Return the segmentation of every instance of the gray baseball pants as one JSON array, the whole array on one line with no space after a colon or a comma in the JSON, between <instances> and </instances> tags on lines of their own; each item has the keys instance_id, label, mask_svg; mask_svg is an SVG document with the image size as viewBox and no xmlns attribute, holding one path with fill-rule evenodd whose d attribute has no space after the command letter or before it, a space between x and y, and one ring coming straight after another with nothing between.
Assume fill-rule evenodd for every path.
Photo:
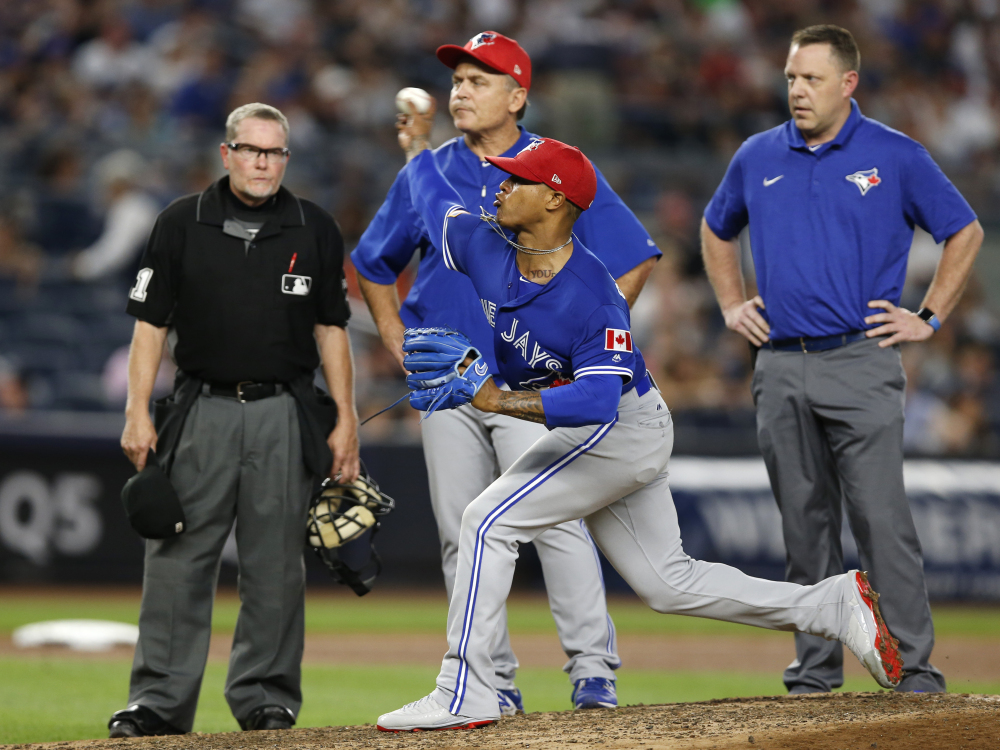
<instances>
[{"instance_id":1,"label":"gray baseball pants","mask_svg":"<svg viewBox=\"0 0 1000 750\"><path fill-rule=\"evenodd\" d=\"M731 567L691 559L683 551L675 508L669 491L667 467L673 441L673 426L662 398L654 388L640 398L633 390L621 397L617 421L607 425L556 429L546 433L494 483L473 501L463 514L455 585L448 616L448 650L432 697L455 714L480 718L497 718L498 712L490 650L510 587L520 544L536 539L543 531L582 517L598 546L639 596L656 611L696 616L785 630L799 630L830 638L839 638L850 611L846 601L850 583L844 575L810 586L754 579Z\"/></svg>"},{"instance_id":2,"label":"gray baseball pants","mask_svg":"<svg viewBox=\"0 0 1000 750\"><path fill-rule=\"evenodd\" d=\"M303 462L295 400L287 393L243 404L233 398L200 395L187 416L170 476L186 514L187 530L175 538L147 541L139 638L132 669L129 704L143 704L179 730L191 731L209 646L212 610L222 549L235 520L239 556L239 592L241 605L234 635L225 694L234 716L242 723L253 709L266 705L284 706L297 715L301 702L300 676L304 637L304 536L311 481Z\"/></svg>"},{"instance_id":3,"label":"gray baseball pants","mask_svg":"<svg viewBox=\"0 0 1000 750\"><path fill-rule=\"evenodd\" d=\"M781 514L787 555L786 580L807 585L844 571L840 540L844 504L858 548L861 568L867 570L873 587L880 593L880 608L890 632L898 639L905 675L897 690L944 691L946 679L929 662L935 638L924 578L922 552L903 485L903 456L902 445L905 378L898 346L881 349L874 338L823 352L778 352L762 348L756 362L752 391L757 408L758 439ZM799 633L795 636L797 657L783 675L790 692L828 691L843 684L843 645Z\"/></svg>"},{"instance_id":4,"label":"gray baseball pants","mask_svg":"<svg viewBox=\"0 0 1000 750\"><path fill-rule=\"evenodd\" d=\"M429 478L432 504L442 549L442 564L449 602L454 595L463 514L470 502L484 491L522 455L549 431L542 425L495 414L487 414L468 406L456 409L436 412L422 423L422 437ZM614 670L620 666L613 623L608 613L599 559L589 533L579 520L552 527L533 540L541 563L551 609L563 649L569 659L564 668L573 682L586 677L614 678ZM491 653L497 689L512 688L518 663L510 644L505 608L503 604Z\"/></svg>"}]
</instances>

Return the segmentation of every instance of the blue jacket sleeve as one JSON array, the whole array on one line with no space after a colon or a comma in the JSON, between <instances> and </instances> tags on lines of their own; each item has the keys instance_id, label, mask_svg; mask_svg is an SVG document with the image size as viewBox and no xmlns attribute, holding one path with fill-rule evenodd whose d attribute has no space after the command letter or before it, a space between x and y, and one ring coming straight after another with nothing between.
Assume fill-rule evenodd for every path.
<instances>
[{"instance_id":1,"label":"blue jacket sleeve","mask_svg":"<svg viewBox=\"0 0 1000 750\"><path fill-rule=\"evenodd\" d=\"M450 269L468 274L468 266L465 262L471 235L481 222L479 218L469 214L461 197L438 167L431 151L425 150L411 161L404 171L408 174L411 200L417 212L428 229L431 241L441 249L444 263Z\"/></svg>"},{"instance_id":2,"label":"blue jacket sleeve","mask_svg":"<svg viewBox=\"0 0 1000 750\"><path fill-rule=\"evenodd\" d=\"M704 217L709 228L722 240L730 240L736 237L749 221L748 210L745 198L741 158L745 144L734 156L722 181L705 210Z\"/></svg>"},{"instance_id":3,"label":"blue jacket sleeve","mask_svg":"<svg viewBox=\"0 0 1000 750\"><path fill-rule=\"evenodd\" d=\"M541 395L547 428L574 427L598 424L606 424L612 422L616 416L622 392L623 381L618 375L602 374L583 378L567 385L542 391Z\"/></svg>"},{"instance_id":4,"label":"blue jacket sleeve","mask_svg":"<svg viewBox=\"0 0 1000 750\"><path fill-rule=\"evenodd\" d=\"M361 237L350 257L357 271L368 280L381 284L392 284L407 265L418 247L424 242L425 230L411 200L408 178L403 170L399 174L390 189L384 202Z\"/></svg>"},{"instance_id":5,"label":"blue jacket sleeve","mask_svg":"<svg viewBox=\"0 0 1000 750\"><path fill-rule=\"evenodd\" d=\"M584 245L599 258L614 278L618 279L649 258L662 256L649 234L635 215L614 191L600 171L595 168L597 179L597 190L594 201L590 208L583 212L573 228Z\"/></svg>"}]
</instances>

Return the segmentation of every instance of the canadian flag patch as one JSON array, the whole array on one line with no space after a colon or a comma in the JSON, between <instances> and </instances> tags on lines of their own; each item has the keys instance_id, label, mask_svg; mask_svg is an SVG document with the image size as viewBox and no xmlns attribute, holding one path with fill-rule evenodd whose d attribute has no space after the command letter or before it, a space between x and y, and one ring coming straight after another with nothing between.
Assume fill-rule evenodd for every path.
<instances>
[{"instance_id":1,"label":"canadian flag patch","mask_svg":"<svg viewBox=\"0 0 1000 750\"><path fill-rule=\"evenodd\" d=\"M606 350L616 351L633 352L630 332L626 330L606 328Z\"/></svg>"}]
</instances>

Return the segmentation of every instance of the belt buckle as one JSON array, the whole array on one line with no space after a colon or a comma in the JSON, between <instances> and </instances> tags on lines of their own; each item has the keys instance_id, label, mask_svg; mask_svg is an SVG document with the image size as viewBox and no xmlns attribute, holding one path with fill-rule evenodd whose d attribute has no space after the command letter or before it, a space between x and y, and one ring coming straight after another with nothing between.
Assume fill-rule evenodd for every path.
<instances>
[{"instance_id":1,"label":"belt buckle","mask_svg":"<svg viewBox=\"0 0 1000 750\"><path fill-rule=\"evenodd\" d=\"M253 384L253 381L242 381L236 384L236 391L237 397L240 403L247 403L244 397L242 389L244 386Z\"/></svg>"}]
</instances>

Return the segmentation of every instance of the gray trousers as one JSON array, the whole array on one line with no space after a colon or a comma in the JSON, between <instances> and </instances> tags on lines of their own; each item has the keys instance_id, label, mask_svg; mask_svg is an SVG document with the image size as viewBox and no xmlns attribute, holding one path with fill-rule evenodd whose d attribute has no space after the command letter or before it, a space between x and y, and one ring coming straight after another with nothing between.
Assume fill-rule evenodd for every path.
<instances>
[{"instance_id":1,"label":"gray trousers","mask_svg":"<svg viewBox=\"0 0 1000 750\"><path fill-rule=\"evenodd\" d=\"M447 633L449 646L432 697L455 714L480 718L495 718L499 715L490 650L510 587L520 544L534 540L550 528L582 517L597 544L636 593L655 611L716 619L774 629L803 631L827 638L841 638L850 614L851 579L842 575L808 586L751 578L733 567L695 560L684 554L675 509L668 485L667 466L673 442L673 426L665 404L656 389L638 397L634 390L621 396L617 421L607 425L554 429L542 437L466 509L463 515L454 593L450 602Z\"/></svg>"},{"instance_id":2,"label":"gray trousers","mask_svg":"<svg viewBox=\"0 0 1000 750\"><path fill-rule=\"evenodd\" d=\"M187 517L187 530L175 538L147 541L139 638L132 669L129 704L142 704L182 731L191 731L209 646L212 609L222 549L235 520L239 556L239 592L241 604L234 636L225 693L233 714L242 725L252 710L263 705L282 705L297 715L301 702L300 675L304 636L304 536L311 481L303 463L296 401L287 393L241 405L235 398L200 395L187 417L170 474Z\"/></svg>"},{"instance_id":3,"label":"gray trousers","mask_svg":"<svg viewBox=\"0 0 1000 750\"><path fill-rule=\"evenodd\" d=\"M844 571L840 538L844 504L858 548L861 568L868 571L873 586L880 594L880 608L890 632L899 639L905 677L897 690L944 691L945 679L928 661L934 644L934 631L924 578L922 552L904 489L902 440L905 379L898 347L878 348L878 339L868 339L822 353L780 352L762 348L757 358L752 389L757 411L758 439L781 514L787 555L786 579L807 585ZM791 692L828 691L843 684L843 644L798 633L795 638L797 658L784 673L784 682Z\"/></svg>"},{"instance_id":4,"label":"gray trousers","mask_svg":"<svg viewBox=\"0 0 1000 750\"><path fill-rule=\"evenodd\" d=\"M431 498L441 544L443 572L449 601L454 591L462 518L467 506L488 487L537 441L549 433L545 426L501 415L483 413L468 405L459 409L436 412L422 423L422 437L430 484ZM547 530L533 540L544 575L550 606L563 650L569 659L564 668L572 682L589 677L615 678L614 670L620 666L613 622L608 614L599 557L583 522L574 520ZM497 689L513 688L518 663L510 643L505 607L499 618L491 654Z\"/></svg>"}]
</instances>

